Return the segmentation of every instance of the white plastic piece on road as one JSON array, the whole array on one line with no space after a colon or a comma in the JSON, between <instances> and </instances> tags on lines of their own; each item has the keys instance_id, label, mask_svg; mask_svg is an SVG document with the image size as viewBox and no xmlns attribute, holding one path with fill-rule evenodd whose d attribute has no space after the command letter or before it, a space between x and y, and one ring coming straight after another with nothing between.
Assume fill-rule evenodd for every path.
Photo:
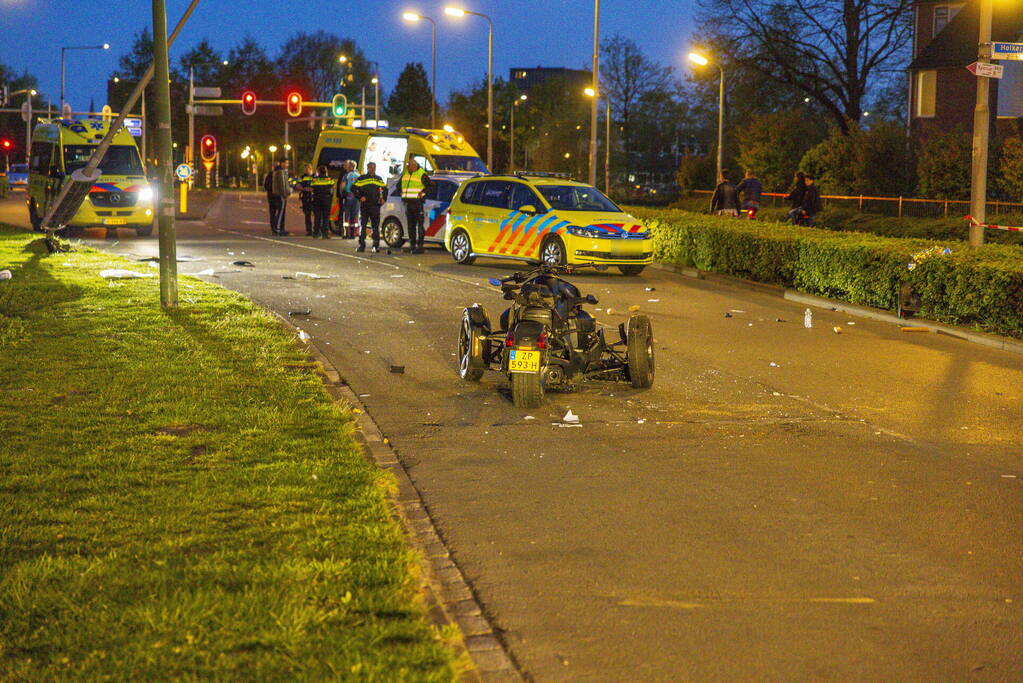
<instances>
[{"instance_id":1,"label":"white plastic piece on road","mask_svg":"<svg viewBox=\"0 0 1023 683\"><path fill-rule=\"evenodd\" d=\"M303 277L310 279L326 279L330 277L307 272L295 272L295 278L297 279Z\"/></svg>"},{"instance_id":2,"label":"white plastic piece on road","mask_svg":"<svg viewBox=\"0 0 1023 683\"><path fill-rule=\"evenodd\" d=\"M189 275L196 276L212 276L215 272L213 268L207 268L207 269L194 273Z\"/></svg>"},{"instance_id":3,"label":"white plastic piece on road","mask_svg":"<svg viewBox=\"0 0 1023 683\"><path fill-rule=\"evenodd\" d=\"M579 418L570 408L562 419L563 422L569 424L576 424L580 422Z\"/></svg>"},{"instance_id":4,"label":"white plastic piece on road","mask_svg":"<svg viewBox=\"0 0 1023 683\"><path fill-rule=\"evenodd\" d=\"M808 329L812 329L812 312L810 308L807 308L804 313L804 327Z\"/></svg>"},{"instance_id":5,"label":"white plastic piece on road","mask_svg":"<svg viewBox=\"0 0 1023 683\"><path fill-rule=\"evenodd\" d=\"M534 420L535 418L535 417L531 415L527 415L522 419L527 420Z\"/></svg>"},{"instance_id":6,"label":"white plastic piece on road","mask_svg":"<svg viewBox=\"0 0 1023 683\"><path fill-rule=\"evenodd\" d=\"M777 363L773 362L770 362L769 365L771 367L780 367Z\"/></svg>"},{"instance_id":7,"label":"white plastic piece on road","mask_svg":"<svg viewBox=\"0 0 1023 683\"><path fill-rule=\"evenodd\" d=\"M143 273L122 269L108 269L100 271L99 275L106 279L127 279L150 278L156 277L156 274L152 273Z\"/></svg>"},{"instance_id":8,"label":"white plastic piece on road","mask_svg":"<svg viewBox=\"0 0 1023 683\"><path fill-rule=\"evenodd\" d=\"M389 277L394 278L402 278L405 276L402 274L396 274Z\"/></svg>"},{"instance_id":9,"label":"white plastic piece on road","mask_svg":"<svg viewBox=\"0 0 1023 683\"><path fill-rule=\"evenodd\" d=\"M178 255L176 258L177 262L193 262L206 260L202 257L186 255Z\"/></svg>"},{"instance_id":10,"label":"white plastic piece on road","mask_svg":"<svg viewBox=\"0 0 1023 683\"><path fill-rule=\"evenodd\" d=\"M661 300L657 299L648 299L647 302L652 303L657 303Z\"/></svg>"},{"instance_id":11,"label":"white plastic piece on road","mask_svg":"<svg viewBox=\"0 0 1023 683\"><path fill-rule=\"evenodd\" d=\"M307 341L311 339L311 337L308 333L301 329L299 329L299 339L303 341Z\"/></svg>"},{"instance_id":12,"label":"white plastic piece on road","mask_svg":"<svg viewBox=\"0 0 1023 683\"><path fill-rule=\"evenodd\" d=\"M0 271L0 280L9 280L13 279L13 273L9 270Z\"/></svg>"}]
</instances>

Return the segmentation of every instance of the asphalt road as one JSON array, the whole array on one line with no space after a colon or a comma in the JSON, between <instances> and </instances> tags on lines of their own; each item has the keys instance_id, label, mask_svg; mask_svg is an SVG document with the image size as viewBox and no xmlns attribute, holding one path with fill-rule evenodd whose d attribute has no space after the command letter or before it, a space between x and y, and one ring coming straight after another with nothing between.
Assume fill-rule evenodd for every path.
<instances>
[{"instance_id":1,"label":"asphalt road","mask_svg":"<svg viewBox=\"0 0 1023 683\"><path fill-rule=\"evenodd\" d=\"M457 561L524 672L537 680L955 680L1002 681L1023 679L1023 357L936 335L903 333L893 326L814 309L812 330L803 328L803 308L764 293L692 280L653 270L631 279L609 272L574 278L582 290L600 298L595 317L613 326L626 318L616 312L637 304L653 319L658 367L655 388L640 392L625 384L593 383L575 393L549 394L542 409L527 413L513 408L502 376L488 374L480 385L460 381L454 351L461 308L478 300L496 316L504 303L485 279L518 269L511 261L458 267L447 254L356 256L351 242L305 238L292 204L286 238L271 238L260 196L224 195L203 223L179 223L179 253L205 260L178 264L183 274L214 268L212 279L283 314L308 307L313 314L299 323L340 369L399 453ZM87 242L119 254L154 256L156 238L88 233ZM0 221L25 223L21 203L0 203ZM559 425L568 408L580 416L580 428ZM230 266L236 258L253 262L254 269ZM405 374L391 374L390 365L405 365ZM188 303L187 279L180 296Z\"/></svg>"}]
</instances>

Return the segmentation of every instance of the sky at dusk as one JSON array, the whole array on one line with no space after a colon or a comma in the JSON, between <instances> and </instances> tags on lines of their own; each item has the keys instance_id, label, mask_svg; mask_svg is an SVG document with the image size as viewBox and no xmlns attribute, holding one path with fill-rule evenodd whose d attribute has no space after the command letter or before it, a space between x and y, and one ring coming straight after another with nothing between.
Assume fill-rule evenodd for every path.
<instances>
[{"instance_id":1,"label":"sky at dusk","mask_svg":"<svg viewBox=\"0 0 1023 683\"><path fill-rule=\"evenodd\" d=\"M380 62L382 82L389 91L405 63L418 60L430 71L430 24L411 25L401 19L402 10L413 9L436 19L438 27L438 100L445 102L450 91L482 79L486 74L487 23L480 17L451 18L443 14L444 0L302 0L298 2L202 0L172 50L172 60L204 37L224 53L246 35L254 36L273 55L293 32L324 30L355 39L368 58ZM39 78L42 92L59 100L59 47L111 43L110 51L68 52L67 85L68 101L77 109L87 107L92 97L98 107L104 103L106 78L117 66L118 57L129 49L134 33L151 23L151 1L141 0L0 0L0 62L12 66L17 73L27 69ZM591 60L593 0L473 0L460 6L492 16L495 28L494 73L506 78L511 67L556 66L582 68ZM619 32L637 42L651 59L682 67L694 21L697 0L601 0L601 32L604 37ZM188 4L186 0L167 0L169 28L173 27Z\"/></svg>"}]
</instances>

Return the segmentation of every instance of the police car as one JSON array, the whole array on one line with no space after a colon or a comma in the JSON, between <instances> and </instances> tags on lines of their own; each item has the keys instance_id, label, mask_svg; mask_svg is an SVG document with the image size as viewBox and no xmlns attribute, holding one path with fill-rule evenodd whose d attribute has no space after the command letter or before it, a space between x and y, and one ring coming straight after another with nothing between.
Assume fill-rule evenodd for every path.
<instances>
[{"instance_id":1,"label":"police car","mask_svg":"<svg viewBox=\"0 0 1023 683\"><path fill-rule=\"evenodd\" d=\"M8 181L11 189L15 189L19 188L24 189L28 187L28 165L24 163L11 164L7 175Z\"/></svg>"},{"instance_id":2,"label":"police car","mask_svg":"<svg viewBox=\"0 0 1023 683\"><path fill-rule=\"evenodd\" d=\"M424 208L425 220L425 243L431 243L443 246L445 240L446 214L452 200L459 187L464 181L480 175L476 173L446 173L431 173L431 187L426 196ZM407 218L399 184L399 176L389 180L386 202L381 209L381 237L390 248L399 248L407 241Z\"/></svg>"}]
</instances>

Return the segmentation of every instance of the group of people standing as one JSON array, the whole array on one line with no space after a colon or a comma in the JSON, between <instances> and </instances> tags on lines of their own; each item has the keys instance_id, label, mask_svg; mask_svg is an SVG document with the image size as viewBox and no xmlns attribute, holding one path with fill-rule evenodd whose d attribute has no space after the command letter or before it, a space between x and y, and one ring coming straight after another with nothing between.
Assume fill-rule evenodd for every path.
<instances>
[{"instance_id":1,"label":"group of people standing","mask_svg":"<svg viewBox=\"0 0 1023 683\"><path fill-rule=\"evenodd\" d=\"M305 221L306 235L324 239L330 239L330 216L335 196L339 204L338 223L341 236L346 239L358 238L357 252L365 252L367 231L371 233L373 253L379 252L381 207L386 201L387 185L376 172L376 163L367 163L367 172L359 176L354 160L346 162L342 172L336 179L330 175L327 167L322 165L314 172L312 164L306 164L303 175L296 178L290 177L288 159L283 159L265 176L263 184L269 206L271 234L285 236L285 212L288 198L297 188ZM431 182L429 176L411 156L397 182L406 211L409 241L412 253L422 253L424 238L424 201Z\"/></svg>"},{"instance_id":2,"label":"group of people standing","mask_svg":"<svg viewBox=\"0 0 1023 683\"><path fill-rule=\"evenodd\" d=\"M737 217L742 213L751 219L755 218L760 207L763 191L762 183L751 169L746 169L744 179L737 185L731 183L728 169L722 169L718 183L711 200L711 213L715 215ZM822 209L820 193L812 175L801 171L795 174L792 189L786 198L790 205L789 219L794 225L814 226L814 216Z\"/></svg>"}]
</instances>

